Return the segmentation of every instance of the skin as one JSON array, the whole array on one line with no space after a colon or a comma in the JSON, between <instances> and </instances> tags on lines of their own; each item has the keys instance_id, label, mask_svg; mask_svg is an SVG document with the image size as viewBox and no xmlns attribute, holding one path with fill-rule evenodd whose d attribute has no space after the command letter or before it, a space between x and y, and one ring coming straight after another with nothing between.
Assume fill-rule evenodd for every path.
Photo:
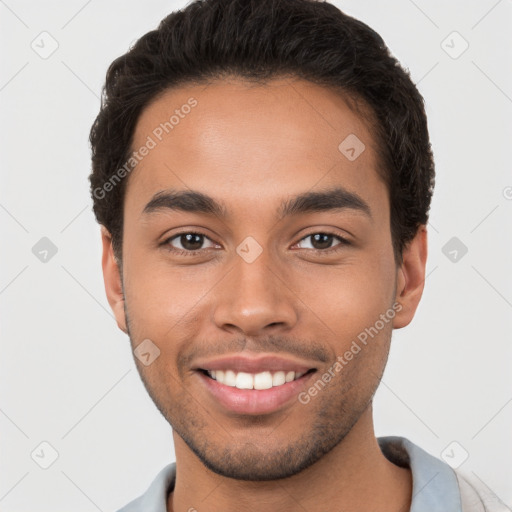
<instances>
[{"instance_id":1,"label":"skin","mask_svg":"<svg viewBox=\"0 0 512 512\"><path fill-rule=\"evenodd\" d=\"M393 329L403 328L411 322L423 291L427 253L427 232L423 225L403 252L403 264L396 265L391 244L389 199L386 187L378 175L375 144L364 120L334 91L297 79L276 79L265 85L252 85L233 79L169 90L144 110L137 124L132 148L142 146L154 129L192 96L199 104L139 163L129 177L125 196L122 276L112 250L110 234L102 227L104 280L107 296L119 327L128 334L133 348L149 337L161 353L148 367L135 358L144 386L167 421L172 425L177 467L176 484L167 501L167 511L237 511L242 510L291 511L301 507L309 512L332 510L409 511L412 487L411 472L388 461L379 449L373 427L372 400L385 367ZM226 412L208 392L193 367L195 359L225 354L278 354L311 362L318 370L308 387L350 348L352 341L397 302L402 308L308 405L295 400L271 414L243 415ZM300 214L279 220L275 213L282 201L302 192L323 189L339 185L359 195L371 208L372 218L352 209ZM224 203L228 217L167 210L143 216L143 209L157 191L172 189L201 191ZM166 243L173 235L194 231L205 233L194 256L176 254L168 249L188 247L180 237ZM357 159L351 162L337 149L341 141L352 132L367 146ZM264 249L259 257L250 264L238 255L235 248L249 235ZM330 245L313 245L312 234L326 232L345 237L351 245L343 245L334 237ZM320 253L336 246L338 252Z\"/></svg>"}]
</instances>

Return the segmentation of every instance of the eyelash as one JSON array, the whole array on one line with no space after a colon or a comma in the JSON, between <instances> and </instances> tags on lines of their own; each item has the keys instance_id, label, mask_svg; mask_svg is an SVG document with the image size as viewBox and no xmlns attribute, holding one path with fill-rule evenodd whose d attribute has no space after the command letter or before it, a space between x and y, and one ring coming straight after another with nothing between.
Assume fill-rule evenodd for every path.
<instances>
[{"instance_id":1,"label":"eyelash","mask_svg":"<svg viewBox=\"0 0 512 512\"><path fill-rule=\"evenodd\" d=\"M195 256L208 249L188 250L178 249L170 246L169 242L183 235L187 235L188 234L201 236L209 240L211 239L204 233L193 231L185 231L174 235L164 241L161 245L166 246L166 250L180 256ZM332 236L340 242L339 244L327 249L307 249L308 251L312 251L317 254L330 254L339 251L345 246L351 245L351 242L337 234L332 232L320 231L316 231L308 234L301 238L297 243L302 241L307 238L317 234Z\"/></svg>"}]
</instances>

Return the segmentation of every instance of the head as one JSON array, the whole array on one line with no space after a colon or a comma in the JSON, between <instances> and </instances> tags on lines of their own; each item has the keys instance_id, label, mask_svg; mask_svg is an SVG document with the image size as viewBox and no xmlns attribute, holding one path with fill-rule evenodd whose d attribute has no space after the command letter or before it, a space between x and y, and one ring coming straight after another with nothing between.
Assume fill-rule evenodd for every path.
<instances>
[{"instance_id":1,"label":"head","mask_svg":"<svg viewBox=\"0 0 512 512\"><path fill-rule=\"evenodd\" d=\"M368 412L387 360L392 331L411 322L422 294L426 257L426 224L435 179L423 100L410 78L373 30L329 4L308 0L208 0L194 3L164 19L157 29L142 36L128 52L114 61L108 70L101 109L90 132L93 168L90 178L95 215L102 228L104 277L107 295L119 327L129 335L132 347L150 347L150 365L135 359L143 381L154 402L179 437L206 466L224 476L252 480L283 478L307 468L339 444ZM314 391L267 412L243 413L227 409L210 394L203 368L221 355L279 355L308 369L306 391L327 372L332 376ZM339 368L340 357L351 351L354 355Z\"/></svg>"}]
</instances>

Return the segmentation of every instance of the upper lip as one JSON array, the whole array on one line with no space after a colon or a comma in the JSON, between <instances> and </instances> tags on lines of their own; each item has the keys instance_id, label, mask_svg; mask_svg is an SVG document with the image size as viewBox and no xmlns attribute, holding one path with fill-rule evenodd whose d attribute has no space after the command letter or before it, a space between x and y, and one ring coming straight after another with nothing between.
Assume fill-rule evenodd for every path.
<instances>
[{"instance_id":1,"label":"upper lip","mask_svg":"<svg viewBox=\"0 0 512 512\"><path fill-rule=\"evenodd\" d=\"M266 371L274 372L279 371L287 371L304 372L317 368L312 364L291 358L286 358L275 355L260 355L256 356L238 355L229 355L208 360L201 360L196 363L194 369L199 370L230 370L251 373L258 373Z\"/></svg>"}]
</instances>

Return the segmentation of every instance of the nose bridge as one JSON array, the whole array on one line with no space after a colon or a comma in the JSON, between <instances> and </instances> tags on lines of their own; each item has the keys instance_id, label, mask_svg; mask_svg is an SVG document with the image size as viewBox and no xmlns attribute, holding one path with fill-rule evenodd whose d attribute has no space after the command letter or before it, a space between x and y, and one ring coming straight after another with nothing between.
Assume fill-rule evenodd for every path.
<instances>
[{"instance_id":1,"label":"nose bridge","mask_svg":"<svg viewBox=\"0 0 512 512\"><path fill-rule=\"evenodd\" d=\"M272 261L272 256L269 251L257 246L253 240L246 240L238 246L232 269L222 281L217 289L214 318L218 327L223 328L235 326L246 334L255 335L262 332L270 326L274 328L289 329L296 323L298 314L292 292L285 283L287 279L279 275L280 264Z\"/></svg>"}]
</instances>

